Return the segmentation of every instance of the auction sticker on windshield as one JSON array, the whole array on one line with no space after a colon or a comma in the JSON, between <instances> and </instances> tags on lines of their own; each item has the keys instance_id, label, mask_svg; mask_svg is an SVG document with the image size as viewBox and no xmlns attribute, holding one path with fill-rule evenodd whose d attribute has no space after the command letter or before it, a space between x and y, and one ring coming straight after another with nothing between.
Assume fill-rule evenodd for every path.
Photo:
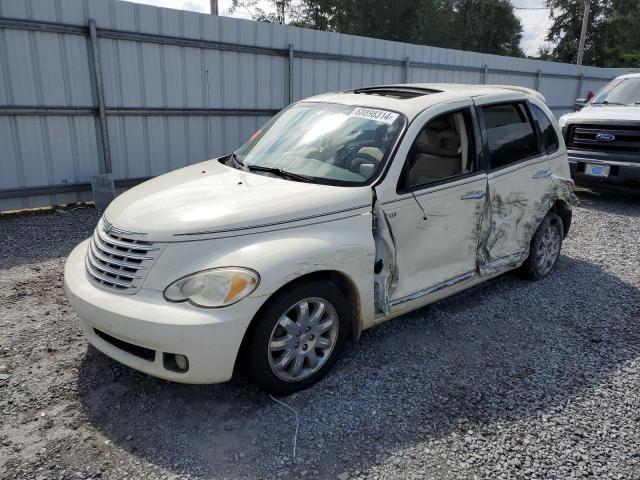
<instances>
[{"instance_id":1,"label":"auction sticker on windshield","mask_svg":"<svg viewBox=\"0 0 640 480\"><path fill-rule=\"evenodd\" d=\"M350 114L349 116L352 117L362 118L376 121L388 124L391 124L398 118L399 114L394 112L378 109L362 107L356 107Z\"/></svg>"}]
</instances>

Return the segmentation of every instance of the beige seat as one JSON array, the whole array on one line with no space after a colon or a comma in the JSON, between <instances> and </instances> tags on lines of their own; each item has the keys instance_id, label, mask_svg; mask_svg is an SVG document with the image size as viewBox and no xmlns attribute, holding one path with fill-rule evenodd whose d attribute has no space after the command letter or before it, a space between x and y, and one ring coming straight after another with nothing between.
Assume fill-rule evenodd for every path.
<instances>
[{"instance_id":1,"label":"beige seat","mask_svg":"<svg viewBox=\"0 0 640 480\"><path fill-rule=\"evenodd\" d=\"M414 146L414 155L411 161L409 171L409 185L418 185L432 182L456 175L462 174L462 160L460 134L453 126L449 124L445 118L438 118L429 124L418 137Z\"/></svg>"}]
</instances>

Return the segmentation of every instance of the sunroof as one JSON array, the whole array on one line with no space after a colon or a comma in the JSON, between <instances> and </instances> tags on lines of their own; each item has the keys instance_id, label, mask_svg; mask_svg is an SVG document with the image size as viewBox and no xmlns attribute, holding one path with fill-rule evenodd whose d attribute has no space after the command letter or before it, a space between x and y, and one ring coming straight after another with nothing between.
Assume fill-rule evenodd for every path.
<instances>
[{"instance_id":1,"label":"sunroof","mask_svg":"<svg viewBox=\"0 0 640 480\"><path fill-rule=\"evenodd\" d=\"M359 94L376 95L400 99L408 99L439 92L439 90L415 87L391 86L381 86L377 87L368 87L356 89L352 93Z\"/></svg>"}]
</instances>

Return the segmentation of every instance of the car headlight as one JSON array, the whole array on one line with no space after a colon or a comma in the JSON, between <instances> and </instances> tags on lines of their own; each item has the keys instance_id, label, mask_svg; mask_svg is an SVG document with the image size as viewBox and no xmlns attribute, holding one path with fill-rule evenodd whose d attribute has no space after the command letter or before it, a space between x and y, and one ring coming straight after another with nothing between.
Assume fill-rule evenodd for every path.
<instances>
[{"instance_id":1,"label":"car headlight","mask_svg":"<svg viewBox=\"0 0 640 480\"><path fill-rule=\"evenodd\" d=\"M253 292L258 286L260 279L258 273L249 269L238 267L224 267L198 272L184 277L175 281L165 289L164 295L167 300L174 302L180 302L189 301L198 306L211 308L224 307L238 302Z\"/></svg>"}]
</instances>

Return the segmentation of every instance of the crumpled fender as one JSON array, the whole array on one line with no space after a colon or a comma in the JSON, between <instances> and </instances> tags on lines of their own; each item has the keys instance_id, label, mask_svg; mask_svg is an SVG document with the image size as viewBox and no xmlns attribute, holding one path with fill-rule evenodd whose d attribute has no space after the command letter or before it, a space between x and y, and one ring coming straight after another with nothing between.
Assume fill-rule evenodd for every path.
<instances>
[{"instance_id":1,"label":"crumpled fender","mask_svg":"<svg viewBox=\"0 0 640 480\"><path fill-rule=\"evenodd\" d=\"M518 267L528 258L530 251L530 242L535 232L547 214L558 201L562 201L570 209L580 203L573 191L575 185L573 180L552 172L551 176L553 190L534 203L534 212L531 220L522 226L525 230L523 238L527 241L517 253L499 258L491 258L491 242L497 235L496 230L500 231L500 225L496 223L489 186L487 188L485 206L481 222L476 256L478 271L483 276ZM507 219L513 221L515 219Z\"/></svg>"}]
</instances>

